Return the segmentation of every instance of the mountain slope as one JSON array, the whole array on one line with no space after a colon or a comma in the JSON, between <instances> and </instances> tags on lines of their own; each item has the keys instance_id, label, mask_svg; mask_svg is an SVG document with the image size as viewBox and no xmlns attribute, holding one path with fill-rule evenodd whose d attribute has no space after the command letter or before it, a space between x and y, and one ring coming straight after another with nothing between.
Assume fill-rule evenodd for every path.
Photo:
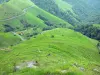
<instances>
[{"instance_id":1,"label":"mountain slope","mask_svg":"<svg viewBox=\"0 0 100 75\"><path fill-rule=\"evenodd\" d=\"M95 28L97 27L92 27L94 23L95 24L100 24L100 7L99 3L100 5L100 0L94 0L96 1L90 0L32 0L36 5L45 10L59 17L73 25L74 25L75 28L74 29L91 38L99 40L100 38L99 33L99 29Z\"/></svg>"},{"instance_id":2,"label":"mountain slope","mask_svg":"<svg viewBox=\"0 0 100 75\"><path fill-rule=\"evenodd\" d=\"M17 36L11 33L6 33L0 32L0 48L4 48L15 45L21 42L21 39Z\"/></svg>"},{"instance_id":3,"label":"mountain slope","mask_svg":"<svg viewBox=\"0 0 100 75\"><path fill-rule=\"evenodd\" d=\"M0 4L10 1L8 0L0 0Z\"/></svg>"},{"instance_id":4,"label":"mountain slope","mask_svg":"<svg viewBox=\"0 0 100 75\"><path fill-rule=\"evenodd\" d=\"M56 17L51 14L50 14L43 10L39 8L35 5L29 0L24 1L20 0L11 0L8 2L0 5L0 11L1 9L0 13L0 17L1 15L0 20L0 24L2 28L6 23L7 24L8 24L16 30L22 30L26 27L24 26L29 26L29 28L31 24L31 26L38 25L43 28L43 27L47 26L44 22L44 20L39 18L40 17L36 17L39 15L43 16L45 19L44 15L45 16L47 16L46 19L49 21L50 19L50 22L54 22L54 24L59 24L61 23L66 25L64 26L71 26L70 24ZM31 22L30 20L31 18ZM4 29L0 29L2 30ZM31 7L32 6L34 7ZM42 13L39 13L40 12Z\"/></svg>"},{"instance_id":5,"label":"mountain slope","mask_svg":"<svg viewBox=\"0 0 100 75\"><path fill-rule=\"evenodd\" d=\"M87 37L79 33L72 30L68 29L57 28L52 30L46 31L40 34L35 38L29 39L31 40L26 41L19 45L12 47L10 52L8 52L0 51L0 59L1 57L0 66L0 73L2 74L4 73L10 75L14 74L15 75L28 75L26 74L35 75L53 75L51 74L58 75L67 75L65 74L72 75L87 75L85 74L92 75L99 75L100 73L100 56L98 52L97 45L98 42ZM24 64L32 61L36 61L38 64L33 66L33 68L27 68ZM14 69L16 68L13 68L17 66L19 66L19 69L17 70ZM2 54L3 52L3 56ZM21 63L22 65L20 65ZM24 66L22 66L23 64ZM7 62L4 62L5 61ZM3 62L5 63L2 63Z\"/></svg>"},{"instance_id":6,"label":"mountain slope","mask_svg":"<svg viewBox=\"0 0 100 75\"><path fill-rule=\"evenodd\" d=\"M100 21L99 15L100 17L99 13L100 15L100 7L99 5L100 1L98 0L92 1L94 0L32 0L33 2L41 8L61 18L64 20L69 22L70 24L75 25L86 25L84 24L89 25L87 24L91 25L90 24L100 23L99 19ZM41 2L42 1L44 2Z\"/></svg>"},{"instance_id":7,"label":"mountain slope","mask_svg":"<svg viewBox=\"0 0 100 75\"><path fill-rule=\"evenodd\" d=\"M66 22L63 20L45 11L38 7L32 2L29 0L22 1L22 0L11 0L2 4L0 4L0 31L3 32L11 32L11 31L21 34L21 36L22 36L27 39L40 33L45 30L49 30L54 28L61 27L66 28L64 27L72 28L72 25L67 22Z\"/></svg>"},{"instance_id":8,"label":"mountain slope","mask_svg":"<svg viewBox=\"0 0 100 75\"><path fill-rule=\"evenodd\" d=\"M72 11L72 6L64 1L62 0L37 0L39 1L35 0L32 0L36 5L45 10L59 17L73 25L76 25L78 21L75 19L79 19L77 18L77 14L76 16L73 10Z\"/></svg>"}]
</instances>

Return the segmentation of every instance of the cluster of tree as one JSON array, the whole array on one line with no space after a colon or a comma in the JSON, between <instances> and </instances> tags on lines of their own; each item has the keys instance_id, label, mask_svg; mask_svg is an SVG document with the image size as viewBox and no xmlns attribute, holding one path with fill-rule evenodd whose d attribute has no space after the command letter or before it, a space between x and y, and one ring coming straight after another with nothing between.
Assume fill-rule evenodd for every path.
<instances>
[{"instance_id":1,"label":"cluster of tree","mask_svg":"<svg viewBox=\"0 0 100 75\"><path fill-rule=\"evenodd\" d=\"M20 21L24 26L24 28L27 28L33 26L30 24L25 20L20 20Z\"/></svg>"},{"instance_id":2,"label":"cluster of tree","mask_svg":"<svg viewBox=\"0 0 100 75\"><path fill-rule=\"evenodd\" d=\"M39 14L37 17L44 21L47 21L47 19L43 16Z\"/></svg>"},{"instance_id":3,"label":"cluster of tree","mask_svg":"<svg viewBox=\"0 0 100 75\"><path fill-rule=\"evenodd\" d=\"M41 15L36 16L45 22L44 23L48 26L53 26L54 24L54 23L48 20L48 19Z\"/></svg>"},{"instance_id":4,"label":"cluster of tree","mask_svg":"<svg viewBox=\"0 0 100 75\"><path fill-rule=\"evenodd\" d=\"M47 25L47 26L43 28L43 32L45 30L49 30L55 28L65 28L66 26L66 24L65 23L61 23L57 24L54 22L49 20L45 17L41 15L36 16L45 22L44 23Z\"/></svg>"},{"instance_id":5,"label":"cluster of tree","mask_svg":"<svg viewBox=\"0 0 100 75\"><path fill-rule=\"evenodd\" d=\"M79 26L74 29L77 31L78 31L87 36L94 39L100 40L100 28L97 27L92 25L81 25L83 26Z\"/></svg>"},{"instance_id":6,"label":"cluster of tree","mask_svg":"<svg viewBox=\"0 0 100 75\"><path fill-rule=\"evenodd\" d=\"M0 0L0 4L6 2L11 1L9 0Z\"/></svg>"},{"instance_id":7,"label":"cluster of tree","mask_svg":"<svg viewBox=\"0 0 100 75\"><path fill-rule=\"evenodd\" d=\"M6 32L14 31L14 28L7 24L4 25L5 31Z\"/></svg>"}]
</instances>

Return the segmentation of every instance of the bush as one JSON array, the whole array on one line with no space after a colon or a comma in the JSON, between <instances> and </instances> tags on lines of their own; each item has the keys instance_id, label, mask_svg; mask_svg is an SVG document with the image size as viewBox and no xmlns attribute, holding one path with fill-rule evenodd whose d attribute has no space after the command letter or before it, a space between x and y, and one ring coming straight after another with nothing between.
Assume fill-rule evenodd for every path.
<instances>
[{"instance_id":1,"label":"bush","mask_svg":"<svg viewBox=\"0 0 100 75\"><path fill-rule=\"evenodd\" d=\"M14 30L14 28L13 28L9 25L5 24L4 26L5 28L5 32L9 32Z\"/></svg>"},{"instance_id":2,"label":"bush","mask_svg":"<svg viewBox=\"0 0 100 75\"><path fill-rule=\"evenodd\" d=\"M54 35L51 35L51 38L54 38Z\"/></svg>"}]
</instances>

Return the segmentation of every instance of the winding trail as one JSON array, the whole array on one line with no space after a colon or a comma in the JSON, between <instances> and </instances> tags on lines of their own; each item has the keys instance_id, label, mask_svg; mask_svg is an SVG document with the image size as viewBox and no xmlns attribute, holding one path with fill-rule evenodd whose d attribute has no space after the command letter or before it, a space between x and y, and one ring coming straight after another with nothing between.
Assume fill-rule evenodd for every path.
<instances>
[{"instance_id":1,"label":"winding trail","mask_svg":"<svg viewBox=\"0 0 100 75\"><path fill-rule=\"evenodd\" d=\"M26 14L27 10L34 7L34 5L33 5L29 7L28 7L24 9L23 8L23 13L16 16L13 16L13 17L0 20L0 22L6 21L10 20L15 19L22 16Z\"/></svg>"},{"instance_id":2,"label":"winding trail","mask_svg":"<svg viewBox=\"0 0 100 75\"><path fill-rule=\"evenodd\" d=\"M23 41L25 41L25 39L20 35L15 32L12 32L13 34L17 36Z\"/></svg>"}]
</instances>

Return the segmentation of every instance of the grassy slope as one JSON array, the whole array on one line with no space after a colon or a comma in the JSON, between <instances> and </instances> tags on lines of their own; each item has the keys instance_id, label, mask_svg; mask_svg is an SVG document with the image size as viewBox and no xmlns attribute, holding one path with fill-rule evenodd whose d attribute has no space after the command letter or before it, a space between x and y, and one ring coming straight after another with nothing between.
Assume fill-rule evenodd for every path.
<instances>
[{"instance_id":1,"label":"grassy slope","mask_svg":"<svg viewBox=\"0 0 100 75\"><path fill-rule=\"evenodd\" d=\"M27 74L34 75L45 75L47 71L49 73L51 73L55 72L59 73L57 75L61 75L60 72L63 70L68 70L66 71L72 73L68 75L74 74L72 75L79 75L83 74L92 75L92 74L99 75L100 73L96 72L93 71L94 68L97 68L100 72L100 55L98 53L97 46L96 48L97 41L90 39L85 36L82 35L82 34L72 31L74 30L58 28L56 29L50 30L42 33L40 34L35 38L33 38L21 44L11 48L11 50L13 51L9 52L0 51L0 71L1 73L4 72L8 74L12 75L13 68L13 64L16 63L21 63L27 61L36 61L36 59L39 63L40 64L37 69L27 69L27 68L17 72L13 74L16 75L29 75ZM85 68L85 71L83 72L78 68L83 67ZM72 65L76 63L76 66L74 66ZM50 54L50 56L47 55ZM5 61L7 62L4 62Z\"/></svg>"},{"instance_id":2,"label":"grassy slope","mask_svg":"<svg viewBox=\"0 0 100 75\"><path fill-rule=\"evenodd\" d=\"M61 9L64 11L68 11L67 10L71 11L71 13L75 14L73 10L72 9L72 5L68 4L69 3L62 1L64 0L54 0L55 2L59 7Z\"/></svg>"},{"instance_id":3,"label":"grassy slope","mask_svg":"<svg viewBox=\"0 0 100 75\"><path fill-rule=\"evenodd\" d=\"M11 33L6 33L0 32L0 48L5 47L7 47L11 45L14 45L20 42L21 41L19 37L15 36Z\"/></svg>"},{"instance_id":4,"label":"grassy slope","mask_svg":"<svg viewBox=\"0 0 100 75\"><path fill-rule=\"evenodd\" d=\"M41 15L45 17L49 20L55 23L56 24L63 23L67 24L68 27L72 26L68 23L57 17L43 10L36 6L35 8L34 6L34 10L32 10L28 11L32 13L28 13L32 16L33 13L35 17L40 14ZM28 16L29 16L29 15L28 14Z\"/></svg>"},{"instance_id":5,"label":"grassy slope","mask_svg":"<svg viewBox=\"0 0 100 75\"><path fill-rule=\"evenodd\" d=\"M23 9L28 7L34 5L34 7L29 9L28 9L26 14L20 17L19 17L16 19L11 20L3 22L0 22L0 30L4 30L3 25L4 24L8 24L12 26L14 28L19 27L19 30L22 30L23 29L23 25L21 24L20 20L23 20L28 21L29 24L35 25L39 25L40 27L44 27L47 25L45 24L44 24L43 20L42 20L36 16L40 14L42 15L49 19L51 21L55 22L55 24L58 23L56 24L61 23L65 23L67 27L72 26L70 24L62 20L57 17L52 15L53 14L50 14L47 12L39 8L33 4L34 3L29 0L21 1L23 0L16 0L18 1L14 0L12 0L4 4L1 4L0 7L0 19L10 18L10 17L18 15L24 12L22 12Z\"/></svg>"},{"instance_id":6,"label":"grassy slope","mask_svg":"<svg viewBox=\"0 0 100 75\"><path fill-rule=\"evenodd\" d=\"M14 1L16 0L11 0L8 2L0 5L0 19L8 18L16 15L22 13L22 10L27 7L31 6L32 4L29 0L25 0L25 1L20 0ZM19 7L20 7L20 8L19 9ZM6 14L5 15L5 13L6 13Z\"/></svg>"},{"instance_id":7,"label":"grassy slope","mask_svg":"<svg viewBox=\"0 0 100 75\"><path fill-rule=\"evenodd\" d=\"M3 19L11 18L11 17L19 15L23 13L23 9L24 9L33 5L34 5L34 7L27 10L27 13L24 15L15 19L10 20L6 21L0 21L0 31L4 31L5 29L4 25L6 24L11 26L11 27L15 29L16 32L17 30L19 34L21 30L22 31L24 35L22 36L26 37L28 33L29 34L33 34L31 33L36 32L31 28L33 27L29 27L27 30L23 27L25 26L19 21L22 20L27 21L27 23L32 25L32 26L36 25L38 27L36 31L39 33L42 31L42 28L48 26L44 23L45 22L36 16L40 14L45 17L52 22L56 23L54 24L56 25L60 23L62 23L66 24L66 27L70 27L71 25L68 23L55 16L54 16L51 14L39 8L33 4L34 3L29 0L24 0L26 1L20 0L15 1L17 0L11 0L8 2L0 5L0 20L5 20ZM8 34L7 35L10 37L8 38L13 38ZM5 45L9 43L6 43L2 45L4 46ZM5 41L0 42L2 43ZM4 35L5 35L5 34L1 33ZM6 40L8 40L7 38ZM0 46L2 46L1 44Z\"/></svg>"},{"instance_id":8,"label":"grassy slope","mask_svg":"<svg viewBox=\"0 0 100 75\"><path fill-rule=\"evenodd\" d=\"M70 4L62 0L54 0L55 2L58 6L63 12L67 12L66 14L69 14L69 15L73 16L73 19L77 22L77 19L74 18L79 16L73 11L73 6ZM66 11L70 11L70 13ZM71 14L70 14L71 13ZM72 18L72 17L71 18Z\"/></svg>"},{"instance_id":9,"label":"grassy slope","mask_svg":"<svg viewBox=\"0 0 100 75\"><path fill-rule=\"evenodd\" d=\"M93 24L94 27L100 28L100 24Z\"/></svg>"}]
</instances>

